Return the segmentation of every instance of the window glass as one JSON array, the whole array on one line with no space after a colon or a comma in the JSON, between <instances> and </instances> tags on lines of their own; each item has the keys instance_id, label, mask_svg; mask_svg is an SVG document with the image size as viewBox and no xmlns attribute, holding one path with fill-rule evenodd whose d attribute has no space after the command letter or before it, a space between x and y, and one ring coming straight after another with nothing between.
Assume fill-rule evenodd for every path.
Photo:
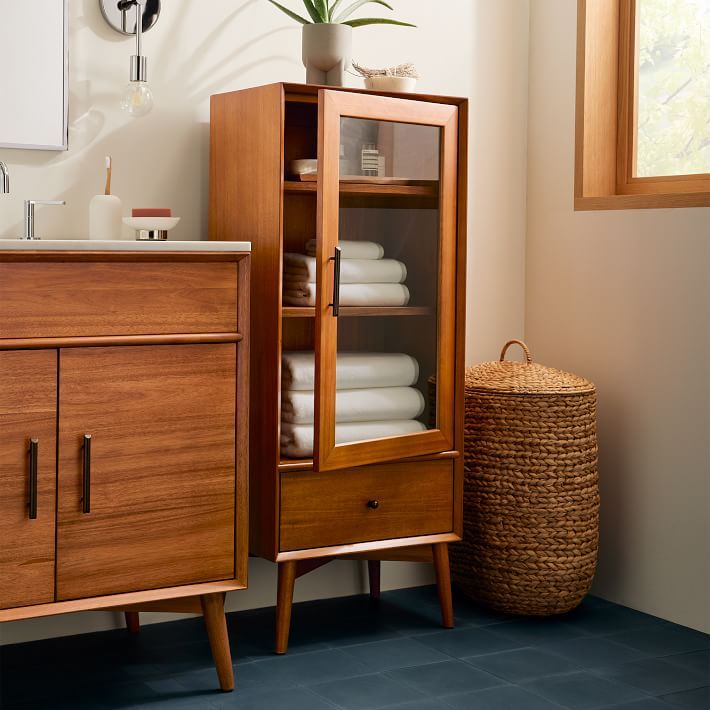
<instances>
[{"instance_id":1,"label":"window glass","mask_svg":"<svg viewBox=\"0 0 710 710\"><path fill-rule=\"evenodd\" d=\"M685 175L710 173L710 0L637 0L638 16L638 72L637 83L638 91L636 177Z\"/></svg>"}]
</instances>

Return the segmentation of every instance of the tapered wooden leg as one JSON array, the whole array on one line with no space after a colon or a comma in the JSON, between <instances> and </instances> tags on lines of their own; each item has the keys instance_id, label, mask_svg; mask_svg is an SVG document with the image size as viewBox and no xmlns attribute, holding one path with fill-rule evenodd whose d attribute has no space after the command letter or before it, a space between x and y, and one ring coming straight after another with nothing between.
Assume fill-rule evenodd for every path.
<instances>
[{"instance_id":1,"label":"tapered wooden leg","mask_svg":"<svg viewBox=\"0 0 710 710\"><path fill-rule=\"evenodd\" d=\"M275 654L285 654L288 648L294 587L297 569L297 563L294 561L278 562L278 586L276 620Z\"/></svg>"},{"instance_id":2,"label":"tapered wooden leg","mask_svg":"<svg viewBox=\"0 0 710 710\"><path fill-rule=\"evenodd\" d=\"M224 606L224 594L218 593L216 594L204 595L200 598L202 610L212 653L219 681L220 687L223 691L232 691L234 687L234 676Z\"/></svg>"},{"instance_id":3,"label":"tapered wooden leg","mask_svg":"<svg viewBox=\"0 0 710 710\"><path fill-rule=\"evenodd\" d=\"M126 624L128 631L132 634L136 634L140 632L140 627L139 612L125 612L125 618Z\"/></svg>"},{"instance_id":4,"label":"tapered wooden leg","mask_svg":"<svg viewBox=\"0 0 710 710\"><path fill-rule=\"evenodd\" d=\"M381 582L381 561L377 560L368 560L368 571L370 594L371 598L377 600L380 598Z\"/></svg>"},{"instance_id":5,"label":"tapered wooden leg","mask_svg":"<svg viewBox=\"0 0 710 710\"><path fill-rule=\"evenodd\" d=\"M433 558L435 569L438 593L442 617L442 625L446 628L454 628L454 621L448 548L448 543L440 543L432 545Z\"/></svg>"}]
</instances>

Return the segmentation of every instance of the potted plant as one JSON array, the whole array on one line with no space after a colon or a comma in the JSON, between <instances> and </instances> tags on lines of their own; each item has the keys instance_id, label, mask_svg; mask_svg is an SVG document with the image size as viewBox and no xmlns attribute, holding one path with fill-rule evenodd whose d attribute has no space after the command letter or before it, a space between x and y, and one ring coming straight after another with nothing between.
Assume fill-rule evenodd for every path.
<instances>
[{"instance_id":1,"label":"potted plant","mask_svg":"<svg viewBox=\"0 0 710 710\"><path fill-rule=\"evenodd\" d=\"M353 14L364 5L371 3L381 5L392 11L393 7L383 0L355 0L350 5L345 5L344 0L301 0L310 19L295 12L275 0L267 0L291 18L303 25L302 56L307 72L307 83L339 86L343 85L345 71L349 68L351 61L352 29L366 25L383 24L411 27L416 25L392 19L379 17L352 18Z\"/></svg>"}]
</instances>

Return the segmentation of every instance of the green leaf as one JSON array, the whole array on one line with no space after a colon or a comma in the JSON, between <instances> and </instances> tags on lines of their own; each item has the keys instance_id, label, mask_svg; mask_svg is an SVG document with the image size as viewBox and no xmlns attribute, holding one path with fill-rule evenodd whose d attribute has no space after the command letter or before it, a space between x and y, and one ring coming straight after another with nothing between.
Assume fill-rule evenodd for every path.
<instances>
[{"instance_id":1,"label":"green leaf","mask_svg":"<svg viewBox=\"0 0 710 710\"><path fill-rule=\"evenodd\" d=\"M313 23L323 23L324 21L313 0L303 0L304 5L307 9L308 13L313 21Z\"/></svg>"},{"instance_id":2,"label":"green leaf","mask_svg":"<svg viewBox=\"0 0 710 710\"><path fill-rule=\"evenodd\" d=\"M335 1L330 8L330 18L333 18L337 9L341 4L344 0L335 0Z\"/></svg>"},{"instance_id":3,"label":"green leaf","mask_svg":"<svg viewBox=\"0 0 710 710\"><path fill-rule=\"evenodd\" d=\"M333 1L334 0L325 0L327 14L328 22L332 22L333 13L331 5Z\"/></svg>"},{"instance_id":4,"label":"green leaf","mask_svg":"<svg viewBox=\"0 0 710 710\"><path fill-rule=\"evenodd\" d=\"M328 11L327 6L325 0L307 0L312 3L317 13L320 18L321 23L328 23ZM308 1L304 0L304 3Z\"/></svg>"},{"instance_id":5,"label":"green leaf","mask_svg":"<svg viewBox=\"0 0 710 710\"><path fill-rule=\"evenodd\" d=\"M342 24L348 25L354 28L369 25L380 24L394 25L408 27L418 27L415 25L410 23L402 22L385 18L362 18L360 19L350 20L343 23Z\"/></svg>"},{"instance_id":6,"label":"green leaf","mask_svg":"<svg viewBox=\"0 0 710 710\"><path fill-rule=\"evenodd\" d=\"M271 4L275 6L291 18L298 22L302 24L311 24L308 20L290 10L274 0L268 0Z\"/></svg>"},{"instance_id":7,"label":"green leaf","mask_svg":"<svg viewBox=\"0 0 710 710\"><path fill-rule=\"evenodd\" d=\"M381 5L391 10L395 10L393 7L383 0L356 0L356 1L340 13L340 15L332 21L338 23L342 23L363 5L370 3Z\"/></svg>"}]
</instances>

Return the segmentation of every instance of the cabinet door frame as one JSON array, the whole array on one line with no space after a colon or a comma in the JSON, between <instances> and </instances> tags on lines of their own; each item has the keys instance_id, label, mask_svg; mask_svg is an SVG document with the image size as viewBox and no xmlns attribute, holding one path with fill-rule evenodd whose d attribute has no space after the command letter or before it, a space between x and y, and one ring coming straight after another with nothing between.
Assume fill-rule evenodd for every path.
<instances>
[{"instance_id":1,"label":"cabinet door frame","mask_svg":"<svg viewBox=\"0 0 710 710\"><path fill-rule=\"evenodd\" d=\"M325 471L447 451L454 448L456 351L457 199L458 162L458 110L455 106L380 96L364 95L331 90L319 90L318 106L317 283L316 314L314 470ZM340 125L342 117L433 126L441 129L439 203L439 259L437 400L438 428L419 433L335 446L335 412L337 333L338 320L333 313L334 266L333 257L339 238L340 191L339 187Z\"/></svg>"}]
</instances>

